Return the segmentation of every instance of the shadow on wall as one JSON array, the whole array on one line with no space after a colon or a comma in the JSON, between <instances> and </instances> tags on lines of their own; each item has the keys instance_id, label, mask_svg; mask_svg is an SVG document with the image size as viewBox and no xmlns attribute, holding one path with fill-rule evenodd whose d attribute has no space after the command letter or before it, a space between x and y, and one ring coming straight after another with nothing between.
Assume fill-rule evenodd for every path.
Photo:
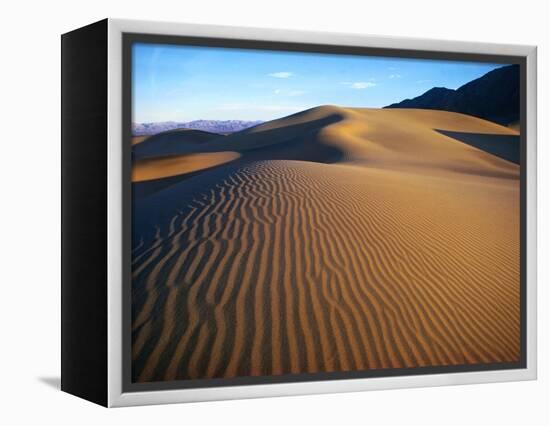
<instances>
[{"instance_id":1,"label":"shadow on wall","mask_svg":"<svg viewBox=\"0 0 550 426\"><path fill-rule=\"evenodd\" d=\"M39 376L38 381L48 386L57 390L61 390L61 381L60 377L40 377Z\"/></svg>"}]
</instances>

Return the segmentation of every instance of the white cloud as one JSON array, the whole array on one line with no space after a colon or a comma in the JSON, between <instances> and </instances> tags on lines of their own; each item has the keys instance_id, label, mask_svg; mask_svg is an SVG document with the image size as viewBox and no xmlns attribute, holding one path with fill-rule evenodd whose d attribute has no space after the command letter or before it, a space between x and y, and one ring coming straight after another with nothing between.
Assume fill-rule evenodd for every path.
<instances>
[{"instance_id":1,"label":"white cloud","mask_svg":"<svg viewBox=\"0 0 550 426\"><path fill-rule=\"evenodd\" d=\"M358 82L341 82L341 84L343 84L353 89L361 90L376 86L376 83L375 83L371 81L363 82L365 81L362 81Z\"/></svg>"},{"instance_id":2,"label":"white cloud","mask_svg":"<svg viewBox=\"0 0 550 426\"><path fill-rule=\"evenodd\" d=\"M280 89L276 89L272 92L277 95L288 96L299 96L305 94L306 92L302 90L292 90Z\"/></svg>"},{"instance_id":3,"label":"white cloud","mask_svg":"<svg viewBox=\"0 0 550 426\"><path fill-rule=\"evenodd\" d=\"M290 77L294 75L292 74L294 73L285 71L283 72L276 72L268 74L268 76L276 78L280 78L285 79Z\"/></svg>"},{"instance_id":4,"label":"white cloud","mask_svg":"<svg viewBox=\"0 0 550 426\"><path fill-rule=\"evenodd\" d=\"M367 88L376 86L376 84L372 82L355 82L350 86L354 89L365 89Z\"/></svg>"},{"instance_id":5,"label":"white cloud","mask_svg":"<svg viewBox=\"0 0 550 426\"><path fill-rule=\"evenodd\" d=\"M397 79L403 77L399 74L390 74L389 77L391 79Z\"/></svg>"}]
</instances>

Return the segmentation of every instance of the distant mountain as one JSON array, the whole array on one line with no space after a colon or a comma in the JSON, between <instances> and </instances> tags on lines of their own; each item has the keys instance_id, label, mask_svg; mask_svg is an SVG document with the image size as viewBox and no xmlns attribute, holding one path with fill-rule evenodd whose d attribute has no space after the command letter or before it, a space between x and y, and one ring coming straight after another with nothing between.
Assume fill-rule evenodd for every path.
<instances>
[{"instance_id":1,"label":"distant mountain","mask_svg":"<svg viewBox=\"0 0 550 426\"><path fill-rule=\"evenodd\" d=\"M455 90L441 87L432 88L420 96L387 106L384 108L414 108L442 110L462 113L486 119L503 125L507 125L519 121L520 97L520 71L518 65L509 65L491 71L481 77L466 84Z\"/></svg>"},{"instance_id":2,"label":"distant mountain","mask_svg":"<svg viewBox=\"0 0 550 426\"><path fill-rule=\"evenodd\" d=\"M177 122L173 121L144 123L132 123L132 132L134 136L151 135L166 131L182 128L187 129L200 130L215 133L230 133L240 131L257 125L262 123L262 121L228 120L196 120L188 122Z\"/></svg>"}]
</instances>

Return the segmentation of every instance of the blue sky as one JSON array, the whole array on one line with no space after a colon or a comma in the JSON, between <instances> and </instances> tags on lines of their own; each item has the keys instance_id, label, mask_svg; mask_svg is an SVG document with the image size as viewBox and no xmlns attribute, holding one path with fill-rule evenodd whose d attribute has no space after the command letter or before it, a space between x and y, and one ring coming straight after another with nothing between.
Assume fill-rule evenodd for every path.
<instances>
[{"instance_id":1,"label":"blue sky","mask_svg":"<svg viewBox=\"0 0 550 426\"><path fill-rule=\"evenodd\" d=\"M201 119L226 120L230 119L251 120L270 120L319 105L330 104L352 107L380 107L419 95L433 87L457 88L503 64L408 59L236 49L135 43L133 47L133 122L186 121Z\"/></svg>"}]
</instances>

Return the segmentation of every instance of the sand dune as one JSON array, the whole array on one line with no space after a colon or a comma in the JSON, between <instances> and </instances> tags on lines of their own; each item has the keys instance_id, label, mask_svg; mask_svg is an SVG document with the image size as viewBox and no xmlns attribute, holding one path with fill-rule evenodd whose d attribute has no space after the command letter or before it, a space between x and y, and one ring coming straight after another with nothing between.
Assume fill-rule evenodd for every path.
<instances>
[{"instance_id":1,"label":"sand dune","mask_svg":"<svg viewBox=\"0 0 550 426\"><path fill-rule=\"evenodd\" d=\"M145 197L134 199L132 296L133 300L132 341L133 379L142 382L164 380L364 370L386 368L511 362L519 360L519 166L434 130L499 135L518 135L513 130L465 115L427 110L381 110L320 107L201 144L181 146L178 155L208 154L232 151L241 156L220 166L203 170Z\"/></svg>"},{"instance_id":2,"label":"sand dune","mask_svg":"<svg viewBox=\"0 0 550 426\"><path fill-rule=\"evenodd\" d=\"M300 160L324 163L359 163L379 167L395 167L401 169L438 169L444 173L459 167L461 172L502 174L512 176L517 175L517 168L502 161L489 152L465 145L442 132L457 132L498 136L517 137L517 131L481 119L461 114L430 110L396 109L391 110L347 108L323 106L259 125L253 128L226 136L210 134L198 143L194 142L194 137L181 139L172 137L179 131L166 132L167 139L151 139L134 149L136 158L148 158L163 157L170 154L176 155L213 153L229 151L238 152L246 161L279 159Z\"/></svg>"},{"instance_id":3,"label":"sand dune","mask_svg":"<svg viewBox=\"0 0 550 426\"><path fill-rule=\"evenodd\" d=\"M160 133L149 137L141 141L137 142L133 149L134 157L138 159L176 154L180 154L185 153L186 147L192 147L203 144L209 141L223 137L222 135L217 134L204 131L188 129L178 129Z\"/></svg>"},{"instance_id":4,"label":"sand dune","mask_svg":"<svg viewBox=\"0 0 550 426\"><path fill-rule=\"evenodd\" d=\"M138 144L146 140L149 136L145 135L141 136L133 136L131 139L131 144L134 145Z\"/></svg>"},{"instance_id":5,"label":"sand dune","mask_svg":"<svg viewBox=\"0 0 550 426\"><path fill-rule=\"evenodd\" d=\"M133 164L132 173L132 182L138 182L163 178L181 174L186 174L200 170L204 170L233 160L240 157L238 153L228 151L226 152L204 153L177 155L171 155L135 160Z\"/></svg>"}]
</instances>

